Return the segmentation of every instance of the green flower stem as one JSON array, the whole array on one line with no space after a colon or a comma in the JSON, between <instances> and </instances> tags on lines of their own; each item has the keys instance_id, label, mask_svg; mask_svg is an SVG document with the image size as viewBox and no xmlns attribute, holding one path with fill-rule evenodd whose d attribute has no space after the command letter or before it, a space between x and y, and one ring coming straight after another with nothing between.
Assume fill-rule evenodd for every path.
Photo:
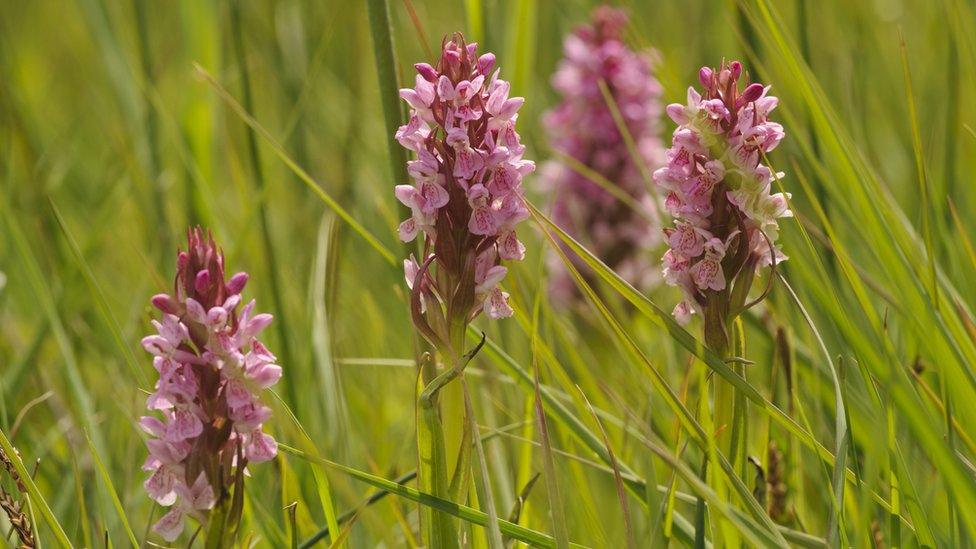
<instances>
[{"instance_id":1,"label":"green flower stem","mask_svg":"<svg viewBox=\"0 0 976 549\"><path fill-rule=\"evenodd\" d=\"M418 483L421 490L443 499L450 500L451 484L448 479L448 458L441 415L439 395L442 389L461 375L464 363L461 359L450 360L452 367L437 376L424 386L418 387L419 395L417 409L418 465ZM458 547L458 540L454 518L427 506L420 505L422 533L424 544L429 547Z\"/></svg>"},{"instance_id":2,"label":"green flower stem","mask_svg":"<svg viewBox=\"0 0 976 549\"><path fill-rule=\"evenodd\" d=\"M743 479L747 478L746 473L748 424L746 411L747 401L744 395L738 391L734 391L730 451L729 458L738 475ZM732 357L745 358L746 350L744 328L741 318L737 317L732 322ZM733 366L734 371L741 376L745 377L745 364L737 361Z\"/></svg>"}]
</instances>

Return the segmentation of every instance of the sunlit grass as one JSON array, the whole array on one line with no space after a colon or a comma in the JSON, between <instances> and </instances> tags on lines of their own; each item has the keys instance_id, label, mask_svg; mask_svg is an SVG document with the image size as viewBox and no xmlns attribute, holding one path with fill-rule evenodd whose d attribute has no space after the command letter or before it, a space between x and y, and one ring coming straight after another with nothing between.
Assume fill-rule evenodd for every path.
<instances>
[{"instance_id":1,"label":"sunlit grass","mask_svg":"<svg viewBox=\"0 0 976 549\"><path fill-rule=\"evenodd\" d=\"M255 274L249 290L285 331L267 334L286 372L268 427L284 445L276 462L254 467L247 486L242 537L263 546L417 546L419 506L448 516L473 547L494 547L501 541L544 546L694 545L697 537L717 545L806 546L968 546L976 536L976 405L976 252L976 193L969 181L976 166L976 8L963 0L618 2L632 11L629 42L658 50L665 100L682 101L700 66L743 57L751 73L774 87L787 138L768 160L789 175L775 184L791 193L795 219L783 224L782 244L790 259L778 268L770 298L743 318L746 363L728 363L703 346L698 323L682 328L669 316L678 294L662 287L644 295L548 220L547 199L527 177L533 229L520 231L529 253L506 278L516 317L500 322L477 321L468 341L488 340L464 376L480 444L472 449L468 499L449 502L416 489L416 341L408 313L392 187L406 177L390 135L403 113L394 95L445 34L460 30L497 53L503 74L527 100L518 123L532 160L551 157L538 118L556 99L548 83L566 31L586 18L593 2L518 0L319 2L132 2L39 0L0 8L0 273L0 444L23 479L38 536L45 546L160 543L147 527L162 514L143 491L145 442L136 422L155 373L138 340L149 330L149 296L171 287L175 248L190 223L210 226L224 246L229 266ZM715 379L730 382L745 406L746 452L760 468L719 453L714 441L720 430L703 404ZM544 256L561 253L584 299L572 307L550 301ZM770 443L778 447L786 500L773 502L762 477L771 474ZM463 410L466 396L458 387L448 409ZM18 493L0 469L0 487ZM10 529L0 512L0 536Z\"/></svg>"}]
</instances>

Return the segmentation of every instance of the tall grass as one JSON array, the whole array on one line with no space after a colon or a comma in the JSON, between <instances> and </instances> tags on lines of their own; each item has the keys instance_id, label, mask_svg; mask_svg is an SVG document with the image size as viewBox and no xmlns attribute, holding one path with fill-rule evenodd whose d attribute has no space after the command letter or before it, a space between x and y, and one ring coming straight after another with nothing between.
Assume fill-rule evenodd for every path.
<instances>
[{"instance_id":1,"label":"tall grass","mask_svg":"<svg viewBox=\"0 0 976 549\"><path fill-rule=\"evenodd\" d=\"M201 221L215 230L231 265L255 273L251 293L278 318L268 346L281 351L286 387L267 426L284 445L274 466L254 467L246 495L241 539L267 546L417 546L418 508L449 517L470 545L614 546L655 544L733 546L969 546L976 538L976 316L976 191L968 183L976 169L976 6L960 0L619 2L632 12L629 42L658 50L666 100L681 101L699 66L742 57L755 77L773 85L788 138L767 160L789 174L775 184L790 192L796 217L781 232L788 261L778 267L770 297L742 319L747 363L727 363L703 346L697 323L682 329L667 313L679 297L666 287L640 294L547 219L547 197L527 178L535 231L521 231L529 252L505 280L517 315L499 323L479 320L469 333L471 346L486 332L487 344L469 365L464 380L470 400L450 407L477 419L467 499L452 502L416 488L415 349L395 230L400 217L391 188L405 177L390 134L402 115L394 91L445 34L460 30L496 52L504 75L527 100L518 124L533 160L551 157L538 116L556 100L548 82L563 34L586 17L593 3L516 0L321 2L138 2L40 0L4 3L0 15L0 273L0 444L25 484L24 498L44 546L146 545L150 523L162 513L143 492L145 446L136 421L155 373L137 342L148 330L149 296L170 287L179 228ZM723 455L706 398L716 378L728 382L740 405L741 456ZM552 249L563 255L584 299L574 308L550 301L543 258ZM0 470L0 487L18 489ZM11 531L0 513L0 536Z\"/></svg>"}]
</instances>

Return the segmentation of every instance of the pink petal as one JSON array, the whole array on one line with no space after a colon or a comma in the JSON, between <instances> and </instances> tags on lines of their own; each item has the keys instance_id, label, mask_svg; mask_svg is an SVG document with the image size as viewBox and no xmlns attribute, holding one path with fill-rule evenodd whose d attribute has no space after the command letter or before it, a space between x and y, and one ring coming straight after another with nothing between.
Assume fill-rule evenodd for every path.
<instances>
[{"instance_id":1,"label":"pink petal","mask_svg":"<svg viewBox=\"0 0 976 549\"><path fill-rule=\"evenodd\" d=\"M509 294L497 288L490 293L483 306L484 311L489 318L495 319L506 318L512 316L513 312L512 308L508 305L507 300Z\"/></svg>"},{"instance_id":2,"label":"pink petal","mask_svg":"<svg viewBox=\"0 0 976 549\"><path fill-rule=\"evenodd\" d=\"M184 409L177 409L171 422L167 427L167 434L166 439L171 442L178 442L189 439L198 437L203 431L203 425L201 421L195 414L188 410Z\"/></svg>"},{"instance_id":3,"label":"pink petal","mask_svg":"<svg viewBox=\"0 0 976 549\"><path fill-rule=\"evenodd\" d=\"M173 505L177 499L177 495L175 491L175 484L178 480L176 476L167 466L163 465L157 469L153 473L144 483L144 487L151 498L161 505L166 506Z\"/></svg>"},{"instance_id":4,"label":"pink petal","mask_svg":"<svg viewBox=\"0 0 976 549\"><path fill-rule=\"evenodd\" d=\"M262 313L255 316L249 321L244 329L244 339L249 340L266 328L273 321L273 315L266 313Z\"/></svg>"},{"instance_id":5,"label":"pink petal","mask_svg":"<svg viewBox=\"0 0 976 549\"><path fill-rule=\"evenodd\" d=\"M490 182L493 192L498 195L503 195L515 190L518 186L518 171L510 165L506 164L502 164L492 171L492 177Z\"/></svg>"},{"instance_id":6,"label":"pink petal","mask_svg":"<svg viewBox=\"0 0 976 549\"><path fill-rule=\"evenodd\" d=\"M426 109L427 107L423 100L416 90L408 88L404 88L399 91L399 96L409 104L409 105L415 109L420 110Z\"/></svg>"},{"instance_id":7,"label":"pink petal","mask_svg":"<svg viewBox=\"0 0 976 549\"><path fill-rule=\"evenodd\" d=\"M150 416L142 416L139 421L140 427L147 433L157 437L161 437L165 435L166 428L165 424L157 418Z\"/></svg>"},{"instance_id":8,"label":"pink petal","mask_svg":"<svg viewBox=\"0 0 976 549\"><path fill-rule=\"evenodd\" d=\"M173 351L173 347L167 339L159 335L151 335L145 337L140 341L145 350L156 356L170 356Z\"/></svg>"},{"instance_id":9,"label":"pink petal","mask_svg":"<svg viewBox=\"0 0 976 549\"><path fill-rule=\"evenodd\" d=\"M194 321L205 325L207 317L205 309L199 302L192 298L187 298L186 303L188 316Z\"/></svg>"},{"instance_id":10,"label":"pink petal","mask_svg":"<svg viewBox=\"0 0 976 549\"><path fill-rule=\"evenodd\" d=\"M184 527L184 512L178 507L171 510L158 521L153 527L153 531L157 532L164 539L168 542L172 542L176 540L182 532Z\"/></svg>"},{"instance_id":11,"label":"pink petal","mask_svg":"<svg viewBox=\"0 0 976 549\"><path fill-rule=\"evenodd\" d=\"M399 201L406 206L411 208L421 206L418 202L419 194L414 186L410 185L395 185L395 195Z\"/></svg>"},{"instance_id":12,"label":"pink petal","mask_svg":"<svg viewBox=\"0 0 976 549\"><path fill-rule=\"evenodd\" d=\"M498 241L499 256L503 259L510 260L520 260L524 259L525 251L525 247L518 239L515 231L507 231Z\"/></svg>"},{"instance_id":13,"label":"pink petal","mask_svg":"<svg viewBox=\"0 0 976 549\"><path fill-rule=\"evenodd\" d=\"M253 403L253 396L244 384L239 380L229 380L226 384L224 389L227 403L230 408L239 408Z\"/></svg>"},{"instance_id":14,"label":"pink petal","mask_svg":"<svg viewBox=\"0 0 976 549\"><path fill-rule=\"evenodd\" d=\"M494 234L497 229L495 217L492 211L486 207L478 207L473 210L470 217L468 227L471 233L477 235L489 235Z\"/></svg>"},{"instance_id":15,"label":"pink petal","mask_svg":"<svg viewBox=\"0 0 976 549\"><path fill-rule=\"evenodd\" d=\"M217 306L209 309L207 316L207 324L216 330L224 327L228 319L228 311L222 307Z\"/></svg>"},{"instance_id":16,"label":"pink petal","mask_svg":"<svg viewBox=\"0 0 976 549\"><path fill-rule=\"evenodd\" d=\"M668 115L676 124L683 125L688 123L689 119L685 110L685 106L674 102L666 107L666 111Z\"/></svg>"},{"instance_id":17,"label":"pink petal","mask_svg":"<svg viewBox=\"0 0 976 549\"><path fill-rule=\"evenodd\" d=\"M437 93L440 99L444 101L451 101L457 96L455 88L447 76L441 75L437 82Z\"/></svg>"},{"instance_id":18,"label":"pink petal","mask_svg":"<svg viewBox=\"0 0 976 549\"><path fill-rule=\"evenodd\" d=\"M454 176L465 179L471 179L477 171L481 168L483 163L480 155L474 150L469 148L457 151L453 173Z\"/></svg>"},{"instance_id":19,"label":"pink petal","mask_svg":"<svg viewBox=\"0 0 976 549\"><path fill-rule=\"evenodd\" d=\"M428 180L421 183L420 193L423 204L421 211L427 214L433 214L440 208L448 204L449 198L448 191L440 185L432 181Z\"/></svg>"},{"instance_id":20,"label":"pink petal","mask_svg":"<svg viewBox=\"0 0 976 549\"><path fill-rule=\"evenodd\" d=\"M485 293L495 288L500 281L507 275L507 268L501 265L497 265L490 268L484 276L484 279L479 282L476 289L477 293Z\"/></svg>"},{"instance_id":21,"label":"pink petal","mask_svg":"<svg viewBox=\"0 0 976 549\"><path fill-rule=\"evenodd\" d=\"M410 242L414 240L419 232L419 228L415 218L412 217L404 221L398 226L398 232L400 240L404 242Z\"/></svg>"},{"instance_id":22,"label":"pink petal","mask_svg":"<svg viewBox=\"0 0 976 549\"><path fill-rule=\"evenodd\" d=\"M256 430L250 434L248 442L245 449L245 456L252 462L262 462L272 460L277 454L277 443L273 437L259 430Z\"/></svg>"},{"instance_id":23,"label":"pink petal","mask_svg":"<svg viewBox=\"0 0 976 549\"><path fill-rule=\"evenodd\" d=\"M282 377L282 369L280 366L273 364L265 364L250 374L251 379L261 388L264 389L274 385Z\"/></svg>"},{"instance_id":24,"label":"pink petal","mask_svg":"<svg viewBox=\"0 0 976 549\"><path fill-rule=\"evenodd\" d=\"M520 97L516 97L506 101L502 104L501 109L496 114L497 117L505 120L512 118L525 102L524 98Z\"/></svg>"}]
</instances>

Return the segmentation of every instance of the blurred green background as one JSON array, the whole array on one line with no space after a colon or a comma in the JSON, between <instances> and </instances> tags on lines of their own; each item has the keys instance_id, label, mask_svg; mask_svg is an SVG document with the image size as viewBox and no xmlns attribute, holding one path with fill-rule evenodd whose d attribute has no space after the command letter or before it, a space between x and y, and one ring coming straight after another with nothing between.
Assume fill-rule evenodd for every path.
<instances>
[{"instance_id":1,"label":"blurred green background","mask_svg":"<svg viewBox=\"0 0 976 549\"><path fill-rule=\"evenodd\" d=\"M124 525L110 497L114 490L139 541L160 512L142 491L143 437L136 424L155 373L137 341L150 330L149 296L171 287L176 253L190 224L208 226L225 248L229 269L251 272L247 293L277 319L265 337L286 371L269 429L287 445L310 448L283 404L292 409L320 455L390 479L415 468L413 339L402 274L339 219L278 155L281 151L399 258L396 207L379 83L366 3L349 0L297 1L0 0L0 273L0 427L36 474L36 483L69 537L77 545L126 544ZM769 160L785 177L799 219L784 226L785 274L810 316L810 323L782 284L748 322L748 381L806 433L797 437L758 406L749 414L751 452L771 475L769 440L778 444L788 512L775 521L824 541L871 547L876 536L888 544L964 546L976 532L976 494L970 432L976 419L972 306L976 295L976 197L971 176L976 167L975 6L965 0L786 0L771 2L702 0L616 2L632 14L627 39L637 49L657 49L665 102L682 101L700 66L741 57L754 78L773 85L788 138ZM601 432L581 395L599 410L614 452L646 481L695 494L647 445L654 443L697 471L701 456L653 384L649 365L693 411L702 392L704 367L609 286L600 286L609 311L649 361L645 364L591 307L548 303L543 266L547 243L539 230L525 230L529 253L507 281L519 314L511 321L478 323L530 376L534 371L579 422ZM586 19L595 3L569 0L388 0L400 82L413 82L412 66L454 30L497 53L502 74L526 100L518 124L531 159L541 162L551 155L538 119L557 99L549 84L566 32ZM521 490L543 466L530 385L517 385L497 355L483 354L470 367L475 398L500 517L508 517ZM628 537L612 474L564 421L549 419L569 539L588 546L621 547ZM247 488L246 530L261 547L310 537L326 523L308 462L287 455L255 470ZM417 544L415 504L391 497L358 513L345 541L355 548ZM640 547L661 540L657 495L630 496L629 513ZM839 507L832 507L831 469L803 438L844 450L851 476ZM546 484L539 480L521 512L520 524L545 533L553 529ZM356 509L370 488L338 472L328 473L336 510ZM211 74L280 145L254 134L194 65ZM650 298L668 312L677 300L677 292L660 288ZM674 510L691 521L694 500L678 498ZM836 388L850 429L840 438ZM528 177L528 198L542 207L546 201ZM284 507L297 500L294 536ZM51 544L50 528L38 514L39 534ZM484 544L480 528L471 527L471 544ZM742 479L751 490L756 472L747 471ZM108 471L102 476L93 457L97 452ZM909 89L917 109L913 125Z\"/></svg>"}]
</instances>

